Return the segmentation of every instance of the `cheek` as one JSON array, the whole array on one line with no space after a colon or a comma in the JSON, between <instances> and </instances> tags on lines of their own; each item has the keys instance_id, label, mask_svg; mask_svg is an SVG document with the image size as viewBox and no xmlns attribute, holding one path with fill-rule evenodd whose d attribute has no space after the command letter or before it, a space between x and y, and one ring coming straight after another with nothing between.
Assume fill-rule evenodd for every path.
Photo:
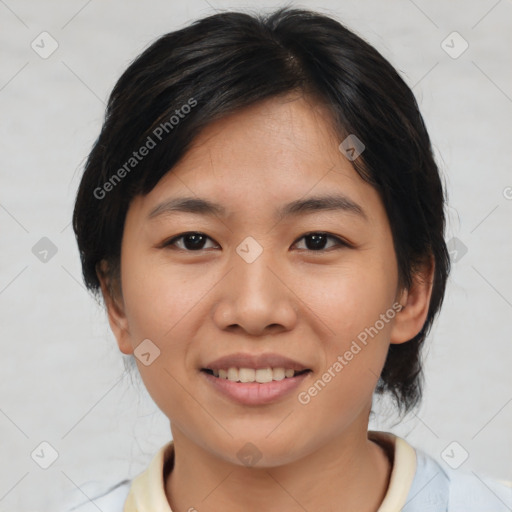
<instances>
[{"instance_id":1,"label":"cheek","mask_svg":"<svg viewBox=\"0 0 512 512\"><path fill-rule=\"evenodd\" d=\"M387 355L390 334L395 312L392 308L394 295L387 279L377 279L373 273L369 271L364 273L345 274L342 278L325 280L323 292L312 290L308 296L308 305L328 326L331 334L320 340L319 350L324 354L323 366L318 370L314 380L310 381L298 398L307 413L307 421L319 428L323 425L334 432L347 427L371 402L372 396Z\"/></svg>"},{"instance_id":2,"label":"cheek","mask_svg":"<svg viewBox=\"0 0 512 512\"><path fill-rule=\"evenodd\" d=\"M206 297L218 281L220 277L197 266L190 268L152 261L151 257L141 253L127 251L125 265L126 273L122 275L123 293L130 334L131 345L135 349L142 340L149 339L159 348L159 356L151 366L146 366L136 359L139 370L148 390L157 403L169 402L175 394L180 395L179 383L189 378L188 372L193 369L194 362L191 353L191 345L188 340L193 339L198 328L202 324L196 322L197 317L206 318L208 314ZM163 389L166 395L165 399L159 399Z\"/></svg>"},{"instance_id":3,"label":"cheek","mask_svg":"<svg viewBox=\"0 0 512 512\"><path fill-rule=\"evenodd\" d=\"M148 392L156 404L164 414L173 419L187 417L187 408L193 407L193 401L188 399L188 395L183 396L183 386L189 377L189 345L187 341L193 333L193 328L190 324L191 318L199 311L201 298L207 291L206 284L192 280L168 265L150 264L148 260L133 254L126 260L126 275L122 276L125 311L128 319L131 343L134 349L145 339L151 340L156 346L158 355L151 364L146 365L134 355L140 375Z\"/></svg>"},{"instance_id":4,"label":"cheek","mask_svg":"<svg viewBox=\"0 0 512 512\"><path fill-rule=\"evenodd\" d=\"M391 256L391 265L381 263L386 258L363 258L356 254L351 262L347 260L345 264L331 268L315 269L303 272L300 278L295 278L295 288L299 297L303 300L307 307L321 322L326 329L322 335L331 340L334 348L342 348L364 330L374 325L381 315L391 308L395 297L396 279L396 273ZM387 322L385 327L381 329L383 335L389 334L390 326Z\"/></svg>"},{"instance_id":5,"label":"cheek","mask_svg":"<svg viewBox=\"0 0 512 512\"><path fill-rule=\"evenodd\" d=\"M300 402L309 410L311 418L324 418L328 411L340 411L335 428L341 427L338 423L352 419L371 398L387 354L391 329L395 312L392 308L395 296L396 274L392 252L389 264L384 255L363 258L359 255L352 261L322 274L310 275L302 283L301 296L307 297L307 305L329 330L320 340L319 350L323 353L324 360L315 380L304 389ZM340 413L345 410L346 415Z\"/></svg>"},{"instance_id":6,"label":"cheek","mask_svg":"<svg viewBox=\"0 0 512 512\"><path fill-rule=\"evenodd\" d=\"M160 263L156 265L150 258L134 254L126 259L126 269L130 269L122 277L126 311L129 321L133 341L137 344L137 338L144 337L167 340L173 337L171 333L200 300L208 288L207 279L199 280L193 280L183 272L175 266Z\"/></svg>"}]
</instances>

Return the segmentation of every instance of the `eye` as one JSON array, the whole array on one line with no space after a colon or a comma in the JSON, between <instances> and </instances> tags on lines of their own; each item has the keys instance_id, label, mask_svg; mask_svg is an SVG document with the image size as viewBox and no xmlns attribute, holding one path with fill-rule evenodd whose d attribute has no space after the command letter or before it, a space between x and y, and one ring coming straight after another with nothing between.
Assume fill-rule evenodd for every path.
<instances>
[{"instance_id":1,"label":"eye","mask_svg":"<svg viewBox=\"0 0 512 512\"><path fill-rule=\"evenodd\" d=\"M207 240L213 240L203 233L197 232L188 232L177 236L167 241L162 244L163 247L174 246L180 249L188 251L199 251L205 249L205 244Z\"/></svg>"},{"instance_id":2,"label":"eye","mask_svg":"<svg viewBox=\"0 0 512 512\"><path fill-rule=\"evenodd\" d=\"M323 232L314 232L301 236L293 245L298 244L300 240L305 240L305 250L319 252L335 247L350 247L349 243L336 236ZM207 241L214 241L202 232L188 232L177 236L163 243L161 247L169 247L173 246L179 249L190 252L199 251L210 248L206 246ZM331 245L326 247L326 243L331 239ZM213 248L219 246L214 244Z\"/></svg>"},{"instance_id":3,"label":"eye","mask_svg":"<svg viewBox=\"0 0 512 512\"><path fill-rule=\"evenodd\" d=\"M298 240L294 245L299 241L305 239L306 250L314 251L318 252L326 249L326 244L329 239L335 242L334 244L327 248L337 247L350 247L350 245L339 237L322 232L314 232L305 235Z\"/></svg>"}]
</instances>

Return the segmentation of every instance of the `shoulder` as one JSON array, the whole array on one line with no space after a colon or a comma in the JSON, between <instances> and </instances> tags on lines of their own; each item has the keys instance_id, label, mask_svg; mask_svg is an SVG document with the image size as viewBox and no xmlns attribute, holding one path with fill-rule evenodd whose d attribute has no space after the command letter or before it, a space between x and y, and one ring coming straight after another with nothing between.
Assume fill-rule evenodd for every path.
<instances>
[{"instance_id":1,"label":"shoulder","mask_svg":"<svg viewBox=\"0 0 512 512\"><path fill-rule=\"evenodd\" d=\"M479 474L473 471L463 471L448 469L446 471L450 480L450 512L467 512L471 510L479 511L490 510L494 512L510 512L512 509L512 482L498 481L486 475ZM472 508L467 507L469 503Z\"/></svg>"},{"instance_id":2,"label":"shoulder","mask_svg":"<svg viewBox=\"0 0 512 512\"><path fill-rule=\"evenodd\" d=\"M131 480L126 479L115 484L108 486L99 482L89 482L80 486L80 488L75 490L66 497L66 503L61 512L98 512L99 509L103 512L123 512L124 505L130 489L131 484Z\"/></svg>"},{"instance_id":3,"label":"shoulder","mask_svg":"<svg viewBox=\"0 0 512 512\"><path fill-rule=\"evenodd\" d=\"M414 479L409 492L403 512L435 512L447 511L452 512L482 512L486 511L499 512L510 512L512 505L512 484L495 480L486 475L480 475L473 471L459 469L455 470L441 464L419 449L415 449L417 458L417 467Z\"/></svg>"},{"instance_id":4,"label":"shoulder","mask_svg":"<svg viewBox=\"0 0 512 512\"><path fill-rule=\"evenodd\" d=\"M163 483L166 472L171 470L174 459L174 443L170 441L159 449L147 468L132 479L125 479L114 485L109 485L96 481L81 485L73 491L73 496L68 496L66 501L67 505L61 512L111 512L124 512L129 496L138 498L149 504L149 510L166 510L167 500ZM160 508L152 506L159 503Z\"/></svg>"}]
</instances>

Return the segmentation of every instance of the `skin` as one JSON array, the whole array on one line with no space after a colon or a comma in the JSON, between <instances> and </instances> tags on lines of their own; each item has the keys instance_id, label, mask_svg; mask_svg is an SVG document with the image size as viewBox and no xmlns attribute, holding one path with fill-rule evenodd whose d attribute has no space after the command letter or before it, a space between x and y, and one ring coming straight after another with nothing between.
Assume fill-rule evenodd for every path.
<instances>
[{"instance_id":1,"label":"skin","mask_svg":"<svg viewBox=\"0 0 512 512\"><path fill-rule=\"evenodd\" d=\"M200 511L323 510L375 512L387 492L391 467L381 447L367 438L368 421L375 387L390 344L406 342L415 336L425 323L431 292L432 266L421 271L409 290L399 289L397 263L388 219L378 192L362 180L338 148L341 141L330 124L328 111L314 100L297 95L270 99L212 123L199 135L185 157L145 196L135 197L128 210L121 248L121 290L110 295L108 276L98 271L111 325L121 351L130 355L143 339L150 339L160 350L160 356L148 367L136 359L141 376L153 400L169 419L175 447L175 465L164 486L173 512L183 512L193 507ZM298 389L273 404L245 407L218 394L199 371L210 361L235 352L260 353L275 352L297 360L312 370ZM308 389L349 347L352 341L398 301L404 307L306 406L298 402L297 393ZM337 192L363 207L366 218L349 211L316 211L281 219L274 217L275 208L292 200ZM164 200L179 196L195 196L221 202L228 212L226 217L177 212L148 220L148 214ZM248 264L235 250L247 236L253 237L264 250L254 262ZM198 232L208 235L203 250L187 250L183 238L166 247L163 243L186 232ZM254 467L245 467L236 454L248 441L256 446L262 457ZM352 244L346 247L329 238L317 251L305 235L324 231Z\"/></svg>"}]
</instances>

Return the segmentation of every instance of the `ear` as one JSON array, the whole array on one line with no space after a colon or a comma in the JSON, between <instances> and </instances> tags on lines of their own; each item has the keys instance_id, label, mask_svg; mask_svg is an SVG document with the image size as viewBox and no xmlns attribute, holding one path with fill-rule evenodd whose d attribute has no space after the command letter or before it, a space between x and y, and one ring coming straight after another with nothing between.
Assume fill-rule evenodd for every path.
<instances>
[{"instance_id":1,"label":"ear","mask_svg":"<svg viewBox=\"0 0 512 512\"><path fill-rule=\"evenodd\" d=\"M96 273L99 280L104 301L107 310L110 327L117 341L120 351L125 354L132 354L134 350L131 344L131 338L127 319L124 311L124 307L121 290L120 283L116 282L109 271L107 261L103 260L96 265Z\"/></svg>"},{"instance_id":2,"label":"ear","mask_svg":"<svg viewBox=\"0 0 512 512\"><path fill-rule=\"evenodd\" d=\"M404 289L397 295L397 300L403 307L397 314L391 332L391 336L390 340L392 344L399 344L404 343L412 339L419 333L423 326L427 317L429 308L433 285L434 270L435 266L433 257L432 257L415 272L412 279L412 283L409 289Z\"/></svg>"}]
</instances>

